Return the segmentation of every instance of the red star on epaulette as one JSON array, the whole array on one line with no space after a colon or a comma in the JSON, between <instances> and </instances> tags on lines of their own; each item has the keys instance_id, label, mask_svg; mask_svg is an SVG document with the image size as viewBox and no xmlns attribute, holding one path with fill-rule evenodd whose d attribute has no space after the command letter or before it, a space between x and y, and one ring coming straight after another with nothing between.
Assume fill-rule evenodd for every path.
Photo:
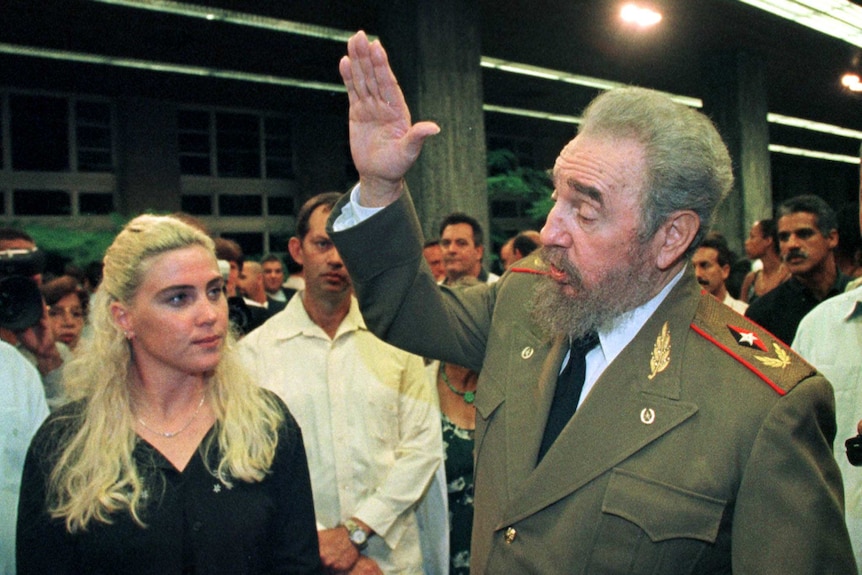
<instances>
[{"instance_id":1,"label":"red star on epaulette","mask_svg":"<svg viewBox=\"0 0 862 575\"><path fill-rule=\"evenodd\" d=\"M731 334L739 345L752 348L755 348L765 352L769 352L766 346L762 341L753 331L744 329L739 327L728 324L727 326Z\"/></svg>"}]
</instances>

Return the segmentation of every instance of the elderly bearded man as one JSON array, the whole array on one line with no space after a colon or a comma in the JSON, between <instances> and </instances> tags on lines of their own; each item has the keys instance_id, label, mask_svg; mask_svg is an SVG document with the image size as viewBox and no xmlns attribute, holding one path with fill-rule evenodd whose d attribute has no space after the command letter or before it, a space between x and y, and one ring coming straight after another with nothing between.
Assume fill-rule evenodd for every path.
<instances>
[{"instance_id":1,"label":"elderly bearded man","mask_svg":"<svg viewBox=\"0 0 862 575\"><path fill-rule=\"evenodd\" d=\"M554 168L554 204L541 235L543 250L493 284L451 290L437 286L422 261L422 233L402 178L419 154L424 139L440 130L431 122L413 123L383 48L360 32L351 39L339 68L348 91L351 149L361 182L334 208L329 224L354 283L367 324L385 340L418 354L466 366L481 373L476 394L475 514L471 569L473 573L662 573L818 574L856 572L844 521L841 478L831 450L836 428L830 383L784 345L700 289L687 260L708 230L716 206L732 185L731 160L716 130L705 116L650 90L631 88L605 92L586 109L578 135L562 149ZM568 348L595 330L598 344ZM575 368L563 368L570 354Z\"/></svg>"}]
</instances>

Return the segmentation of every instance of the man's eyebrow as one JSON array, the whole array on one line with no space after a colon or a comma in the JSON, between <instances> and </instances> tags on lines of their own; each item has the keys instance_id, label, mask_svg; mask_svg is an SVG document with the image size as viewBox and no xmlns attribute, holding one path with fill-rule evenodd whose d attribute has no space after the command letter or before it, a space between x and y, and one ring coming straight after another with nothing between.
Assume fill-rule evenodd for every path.
<instances>
[{"instance_id":1,"label":"man's eyebrow","mask_svg":"<svg viewBox=\"0 0 862 575\"><path fill-rule=\"evenodd\" d=\"M585 195L601 206L603 206L603 196L600 191L593 187L580 184L575 181L570 179L567 182L568 187L574 191L583 195Z\"/></svg>"}]
</instances>

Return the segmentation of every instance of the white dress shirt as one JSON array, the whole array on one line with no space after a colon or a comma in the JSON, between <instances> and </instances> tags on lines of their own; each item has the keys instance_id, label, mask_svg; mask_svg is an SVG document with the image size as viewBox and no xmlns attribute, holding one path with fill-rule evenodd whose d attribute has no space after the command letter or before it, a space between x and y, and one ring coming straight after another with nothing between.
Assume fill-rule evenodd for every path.
<instances>
[{"instance_id":1,"label":"white dress shirt","mask_svg":"<svg viewBox=\"0 0 862 575\"><path fill-rule=\"evenodd\" d=\"M0 575L12 575L16 572L15 563L15 546L17 513L20 485L25 456L31 439L49 412L40 376L38 372L15 348L0 340L0 393L3 399L0 405Z\"/></svg>"},{"instance_id":2,"label":"white dress shirt","mask_svg":"<svg viewBox=\"0 0 862 575\"><path fill-rule=\"evenodd\" d=\"M414 507L424 494L442 460L442 433L436 391L427 384L422 358L397 349L381 341L367 329L354 297L349 312L332 339L308 315L303 304L304 292L299 292L280 313L242 339L240 346L258 382L283 398L302 429L309 465L318 529L334 528L353 516L363 521L375 531L364 553L375 560L385 573L422 573L422 557Z\"/></svg>"}]
</instances>

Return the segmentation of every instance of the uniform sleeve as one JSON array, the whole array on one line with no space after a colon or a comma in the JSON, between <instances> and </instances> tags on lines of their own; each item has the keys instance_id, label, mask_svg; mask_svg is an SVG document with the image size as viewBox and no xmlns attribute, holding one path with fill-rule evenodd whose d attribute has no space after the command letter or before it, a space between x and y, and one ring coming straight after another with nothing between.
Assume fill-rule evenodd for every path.
<instances>
[{"instance_id":1,"label":"uniform sleeve","mask_svg":"<svg viewBox=\"0 0 862 575\"><path fill-rule=\"evenodd\" d=\"M818 375L803 381L775 404L760 430L745 468L738 492L733 521L733 571L737 573L785 574L857 573L843 514L844 504L841 476L831 450L835 434L835 414L833 393L827 381Z\"/></svg>"},{"instance_id":2,"label":"uniform sleeve","mask_svg":"<svg viewBox=\"0 0 862 575\"><path fill-rule=\"evenodd\" d=\"M280 436L276 459L273 466L275 479L279 487L277 502L277 531L274 535L276 554L275 558L276 572L280 574L302 574L321 573L321 567L313 501L307 461L301 430L285 407L286 419Z\"/></svg>"},{"instance_id":3,"label":"uniform sleeve","mask_svg":"<svg viewBox=\"0 0 862 575\"><path fill-rule=\"evenodd\" d=\"M407 513L411 513L419 500L425 493L443 457L442 434L439 408L436 395L427 383L422 358L410 354L405 365L399 402L398 425L398 444L395 451L395 460L382 483L376 488L371 496L359 504L355 516L370 526L386 543L390 548L394 548L407 526L403 519Z\"/></svg>"},{"instance_id":4,"label":"uniform sleeve","mask_svg":"<svg viewBox=\"0 0 862 575\"><path fill-rule=\"evenodd\" d=\"M420 356L441 359L479 371L483 360L493 311L494 295L500 282L490 285L484 284L457 290L442 289L436 283L422 255L423 235L409 194L405 192L400 199L355 226L336 232L330 229L330 234L349 270L366 324L378 337L395 346ZM347 194L337 205L330 218L330 224L337 219L349 198ZM376 246L374 250L367 250L368 245Z\"/></svg>"}]
</instances>

